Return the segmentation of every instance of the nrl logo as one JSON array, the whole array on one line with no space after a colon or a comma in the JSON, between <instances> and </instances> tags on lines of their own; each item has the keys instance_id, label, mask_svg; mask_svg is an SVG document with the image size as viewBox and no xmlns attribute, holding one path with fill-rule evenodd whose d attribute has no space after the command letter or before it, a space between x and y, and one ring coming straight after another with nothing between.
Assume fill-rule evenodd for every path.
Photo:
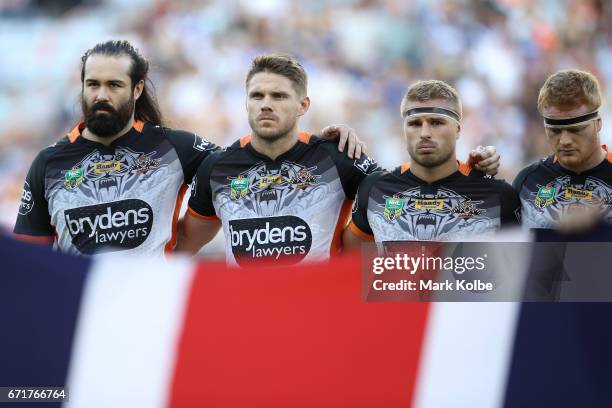
<instances>
[{"instance_id":1,"label":"nrl logo","mask_svg":"<svg viewBox=\"0 0 612 408\"><path fill-rule=\"evenodd\" d=\"M400 198L396 195L393 197L387 198L385 202L385 206L383 214L386 219L392 221L401 216L402 214L405 201L404 199Z\"/></svg>"},{"instance_id":2,"label":"nrl logo","mask_svg":"<svg viewBox=\"0 0 612 408\"><path fill-rule=\"evenodd\" d=\"M321 176L317 176L312 174L307 168L303 168L298 171L297 175L294 176L289 179L289 183L295 185L297 189L304 189L316 183Z\"/></svg>"},{"instance_id":3,"label":"nrl logo","mask_svg":"<svg viewBox=\"0 0 612 408\"><path fill-rule=\"evenodd\" d=\"M539 188L536 196L535 203L536 207L544 208L549 205L553 203L553 200L556 192L556 188L551 186L543 186Z\"/></svg>"},{"instance_id":4,"label":"nrl logo","mask_svg":"<svg viewBox=\"0 0 612 408\"><path fill-rule=\"evenodd\" d=\"M487 210L477 208L474 202L470 201L471 200L467 200L460 203L457 207L453 208L452 212L457 218L465 220L476 216L480 215Z\"/></svg>"},{"instance_id":5,"label":"nrl logo","mask_svg":"<svg viewBox=\"0 0 612 408\"><path fill-rule=\"evenodd\" d=\"M84 172L82 168L77 169L73 169L65 171L64 182L64 186L73 189L79 186L84 180Z\"/></svg>"},{"instance_id":6,"label":"nrl logo","mask_svg":"<svg viewBox=\"0 0 612 408\"><path fill-rule=\"evenodd\" d=\"M230 192L230 199L237 200L244 197L248 194L249 190L249 179L241 176L232 180L231 179Z\"/></svg>"}]
</instances>

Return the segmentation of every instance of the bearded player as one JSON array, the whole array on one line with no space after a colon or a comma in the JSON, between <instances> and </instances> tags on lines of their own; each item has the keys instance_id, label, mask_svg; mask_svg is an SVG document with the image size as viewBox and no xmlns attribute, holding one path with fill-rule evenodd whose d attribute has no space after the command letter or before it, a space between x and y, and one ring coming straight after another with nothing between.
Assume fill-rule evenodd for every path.
<instances>
[{"instance_id":1,"label":"bearded player","mask_svg":"<svg viewBox=\"0 0 612 408\"><path fill-rule=\"evenodd\" d=\"M149 84L149 61L127 41L106 41L96 45L83 55L81 69L83 121L61 140L40 152L32 164L27 176L14 232L19 237L27 240L51 244L63 252L86 255L102 252L119 251L150 254L160 256L173 249L176 239L176 225L183 196L198 167L206 157L219 148L192 133L163 127L161 114ZM348 154L359 156L362 145L350 130L328 128L329 137L340 138L339 148L348 140Z\"/></svg>"}]
</instances>

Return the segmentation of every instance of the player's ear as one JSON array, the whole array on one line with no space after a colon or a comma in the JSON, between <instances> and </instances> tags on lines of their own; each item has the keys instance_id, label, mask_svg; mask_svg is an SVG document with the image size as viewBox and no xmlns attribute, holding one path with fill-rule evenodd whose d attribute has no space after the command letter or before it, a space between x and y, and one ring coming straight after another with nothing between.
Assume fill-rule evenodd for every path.
<instances>
[{"instance_id":1,"label":"player's ear","mask_svg":"<svg viewBox=\"0 0 612 408\"><path fill-rule=\"evenodd\" d=\"M310 104L310 98L307 96L305 96L301 98L300 103L300 108L298 112L298 116L302 116L303 115L308 111Z\"/></svg>"},{"instance_id":2,"label":"player's ear","mask_svg":"<svg viewBox=\"0 0 612 408\"><path fill-rule=\"evenodd\" d=\"M596 128L596 131L599 132L601 131L602 127L602 120L600 116L599 119L598 117L595 124Z\"/></svg>"},{"instance_id":3,"label":"player's ear","mask_svg":"<svg viewBox=\"0 0 612 408\"><path fill-rule=\"evenodd\" d=\"M457 130L456 139L459 139L460 138L461 126L460 124L457 124Z\"/></svg>"},{"instance_id":4,"label":"player's ear","mask_svg":"<svg viewBox=\"0 0 612 408\"><path fill-rule=\"evenodd\" d=\"M138 81L134 88L133 93L134 100L138 100L142 93L144 88L144 80L139 80L141 81Z\"/></svg>"}]
</instances>

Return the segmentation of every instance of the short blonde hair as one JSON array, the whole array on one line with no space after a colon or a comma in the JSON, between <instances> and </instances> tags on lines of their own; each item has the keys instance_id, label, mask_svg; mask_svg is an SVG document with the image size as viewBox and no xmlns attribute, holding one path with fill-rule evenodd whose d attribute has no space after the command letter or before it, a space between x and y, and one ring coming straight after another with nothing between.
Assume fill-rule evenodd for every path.
<instances>
[{"instance_id":1,"label":"short blonde hair","mask_svg":"<svg viewBox=\"0 0 612 408\"><path fill-rule=\"evenodd\" d=\"M447 101L451 106L453 111L455 111L461 120L462 114L462 105L457 91L450 85L445 82L437 80L426 80L422 81L418 81L409 87L401 103L400 113L403 117L407 104L412 101L424 102L435 99L441 99Z\"/></svg>"},{"instance_id":2,"label":"short blonde hair","mask_svg":"<svg viewBox=\"0 0 612 408\"><path fill-rule=\"evenodd\" d=\"M589 111L596 111L601 105L601 93L599 83L596 77L592 74L585 71L574 69L570 69L557 72L548 77L540 90L538 98L538 111L542 114L545 109L551 106L566 108L571 107L575 107L585 104L589 109Z\"/></svg>"}]
</instances>

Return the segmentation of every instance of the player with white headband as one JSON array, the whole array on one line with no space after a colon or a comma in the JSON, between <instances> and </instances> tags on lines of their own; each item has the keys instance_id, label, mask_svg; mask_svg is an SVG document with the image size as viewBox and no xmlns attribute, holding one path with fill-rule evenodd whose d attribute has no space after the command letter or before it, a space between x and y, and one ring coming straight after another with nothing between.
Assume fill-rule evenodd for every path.
<instances>
[{"instance_id":1,"label":"player with white headband","mask_svg":"<svg viewBox=\"0 0 612 408\"><path fill-rule=\"evenodd\" d=\"M612 222L612 153L608 153L606 145L601 145L599 134L602 128L602 120L598 112L601 105L601 93L598 81L591 73L574 69L558 71L548 78L540 90L538 101L538 110L542 114L545 130L553 155L531 165L522 170L515 179L514 186L520 193L523 224L531 228L546 229L557 229L562 219L571 219L573 213L586 209L597 216L601 216Z\"/></svg>"},{"instance_id":2,"label":"player with white headband","mask_svg":"<svg viewBox=\"0 0 612 408\"><path fill-rule=\"evenodd\" d=\"M401 112L403 119L403 130L412 162L403 165L390 172L381 172L367 176L359 187L351 222L343 233L343 245L348 248L354 247L364 240L373 240L383 244L401 241L459 241L494 233L504 224L516 224L520 205L517 193L510 185L502 181L484 177L484 173L458 162L456 158L456 142L460 135L462 108L457 91L445 82L434 80L416 82L408 90L401 104Z\"/></svg>"}]
</instances>

